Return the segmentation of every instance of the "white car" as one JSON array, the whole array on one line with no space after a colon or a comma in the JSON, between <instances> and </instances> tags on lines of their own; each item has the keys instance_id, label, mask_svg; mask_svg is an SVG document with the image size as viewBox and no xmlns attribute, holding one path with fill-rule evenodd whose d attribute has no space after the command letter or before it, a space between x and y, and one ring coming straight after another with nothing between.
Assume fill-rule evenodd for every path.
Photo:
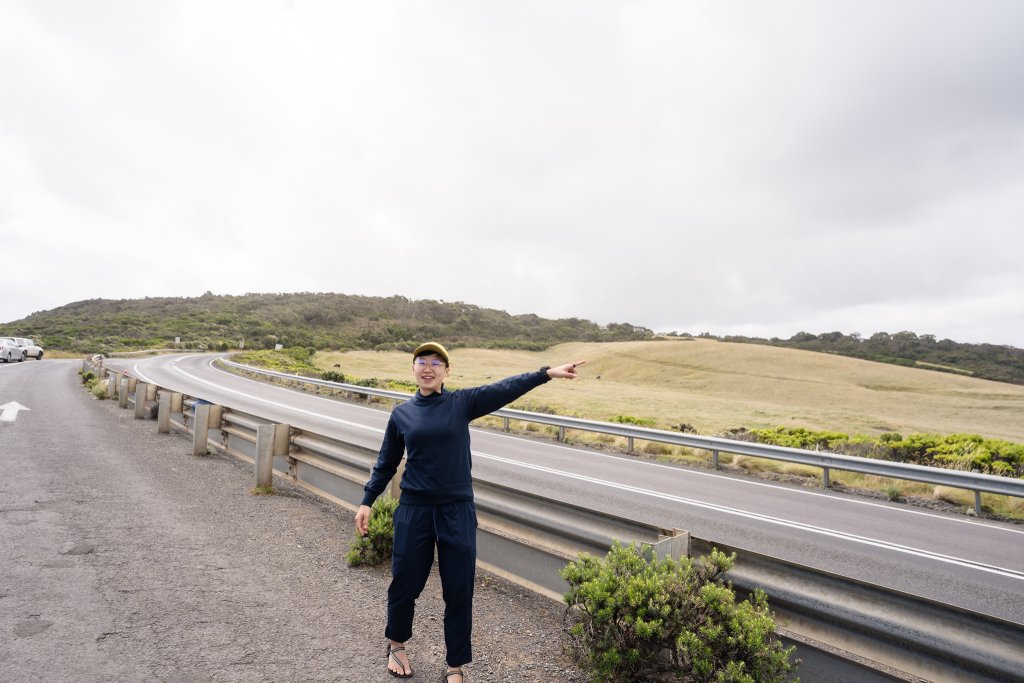
<instances>
[{"instance_id":1,"label":"white car","mask_svg":"<svg viewBox=\"0 0 1024 683\"><path fill-rule=\"evenodd\" d=\"M41 360L44 352L42 348L35 343L32 339L26 338L13 338L17 345L23 349L26 358L34 358L37 360Z\"/></svg>"},{"instance_id":2,"label":"white car","mask_svg":"<svg viewBox=\"0 0 1024 683\"><path fill-rule=\"evenodd\" d=\"M25 352L12 337L0 337L0 362L8 363L15 361L22 362L25 358Z\"/></svg>"}]
</instances>

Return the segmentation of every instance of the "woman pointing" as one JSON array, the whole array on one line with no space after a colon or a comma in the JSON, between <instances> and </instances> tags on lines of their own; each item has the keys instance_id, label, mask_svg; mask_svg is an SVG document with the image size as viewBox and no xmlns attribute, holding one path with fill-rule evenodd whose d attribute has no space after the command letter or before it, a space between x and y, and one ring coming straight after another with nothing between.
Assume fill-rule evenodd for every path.
<instances>
[{"instance_id":1,"label":"woman pointing","mask_svg":"<svg viewBox=\"0 0 1024 683\"><path fill-rule=\"evenodd\" d=\"M394 475L404 453L408 457L401 483L400 503L394 515L394 546L386 625L388 672L397 677L408 678L414 674L404 644L411 638L415 603L428 579L436 546L445 607L444 624L447 669L442 679L446 683L465 683L461 667L471 661L472 603L476 556L476 512L473 500L469 424L473 420L493 412L553 378L574 379L585 360L514 376L493 384L455 391L445 390L444 383L449 374L449 354L440 343L430 342L418 346L413 353L413 376L419 389L412 399L392 410L377 461L355 518L358 534L366 535L372 505Z\"/></svg>"}]
</instances>

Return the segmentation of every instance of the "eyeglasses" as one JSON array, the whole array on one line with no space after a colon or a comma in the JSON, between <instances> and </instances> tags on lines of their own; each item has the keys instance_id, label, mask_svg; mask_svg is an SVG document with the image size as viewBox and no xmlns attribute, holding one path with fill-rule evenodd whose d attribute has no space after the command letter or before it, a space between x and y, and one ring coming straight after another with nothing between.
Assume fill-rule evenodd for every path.
<instances>
[{"instance_id":1,"label":"eyeglasses","mask_svg":"<svg viewBox=\"0 0 1024 683\"><path fill-rule=\"evenodd\" d=\"M418 367L422 367L429 366L433 368L439 368L445 365L444 361L435 359L428 361L422 358L418 358L414 360L413 364Z\"/></svg>"}]
</instances>

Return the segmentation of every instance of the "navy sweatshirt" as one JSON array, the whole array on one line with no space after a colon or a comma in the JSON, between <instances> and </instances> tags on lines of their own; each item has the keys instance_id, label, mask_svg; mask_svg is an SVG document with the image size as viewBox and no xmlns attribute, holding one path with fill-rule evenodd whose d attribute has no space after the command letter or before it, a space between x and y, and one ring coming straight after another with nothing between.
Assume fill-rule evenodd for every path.
<instances>
[{"instance_id":1,"label":"navy sweatshirt","mask_svg":"<svg viewBox=\"0 0 1024 683\"><path fill-rule=\"evenodd\" d=\"M407 465L400 484L402 504L431 505L473 499L469 423L504 406L550 379L545 368L537 371L511 377L493 384L473 388L422 395L417 391L412 399L396 407L391 414L380 451L370 479L364 488L363 505L370 505L383 491L397 470L403 454L407 452Z\"/></svg>"}]
</instances>

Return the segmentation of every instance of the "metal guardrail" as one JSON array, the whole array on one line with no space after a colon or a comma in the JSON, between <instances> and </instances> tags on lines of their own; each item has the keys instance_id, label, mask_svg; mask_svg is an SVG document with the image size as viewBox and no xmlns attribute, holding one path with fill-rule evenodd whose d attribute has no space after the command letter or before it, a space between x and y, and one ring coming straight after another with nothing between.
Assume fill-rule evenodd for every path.
<instances>
[{"instance_id":1,"label":"metal guardrail","mask_svg":"<svg viewBox=\"0 0 1024 683\"><path fill-rule=\"evenodd\" d=\"M478 513L478 559L480 566L558 600L567 588L558 571L581 552L603 554L614 540L652 544L660 555L705 556L714 547L737 556L736 566L726 576L741 594L760 589L767 594L782 635L798 645L798 652L824 653L847 666L852 660L867 671L896 670L895 680L1020 681L1024 665L1024 626L742 549L728 547L681 532L594 511L588 508L474 479ZM273 472L326 499L355 510L376 457L375 450L288 427L287 448L273 451ZM173 413L165 418L177 430L195 434L197 416L207 416L210 447L255 463L259 429L270 421L220 405L212 412L205 401L138 382L134 395L146 404L157 401ZM123 408L131 401L127 374L103 368L101 358L84 361L83 370L91 366L97 377L109 373L116 378ZM385 398L409 398L401 393L372 390L374 395ZM878 674L872 680L889 679L888 675ZM146 416L136 405L136 417Z\"/></svg>"},{"instance_id":2,"label":"metal guardrail","mask_svg":"<svg viewBox=\"0 0 1024 683\"><path fill-rule=\"evenodd\" d=\"M507 421L511 419L557 427L560 431L560 440L564 440L564 431L569 429L626 437L631 453L633 441L637 439L710 451L717 469L719 453L735 454L801 464L821 468L823 472L823 487L829 487L830 470L848 471L968 490L975 494L975 512L981 514L981 493L988 493L1024 498L1024 480L985 474L879 460L719 438L684 434L668 431L503 408L491 414ZM224 365L252 374L397 401L406 401L412 398L411 394L328 381L253 367L221 358Z\"/></svg>"}]
</instances>

